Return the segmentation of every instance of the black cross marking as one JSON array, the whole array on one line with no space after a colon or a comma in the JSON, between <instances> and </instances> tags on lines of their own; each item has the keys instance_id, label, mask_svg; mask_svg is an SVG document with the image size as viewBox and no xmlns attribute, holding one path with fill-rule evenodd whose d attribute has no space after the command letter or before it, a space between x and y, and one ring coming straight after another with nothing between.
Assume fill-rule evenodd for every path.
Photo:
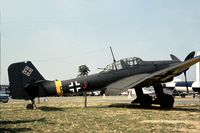
<instances>
[{"instance_id":1,"label":"black cross marking","mask_svg":"<svg viewBox=\"0 0 200 133\"><path fill-rule=\"evenodd\" d=\"M79 91L81 88L81 84L76 81L75 82L71 82L69 85L70 90L69 88L69 90L74 93L75 92L79 92Z\"/></svg>"}]
</instances>

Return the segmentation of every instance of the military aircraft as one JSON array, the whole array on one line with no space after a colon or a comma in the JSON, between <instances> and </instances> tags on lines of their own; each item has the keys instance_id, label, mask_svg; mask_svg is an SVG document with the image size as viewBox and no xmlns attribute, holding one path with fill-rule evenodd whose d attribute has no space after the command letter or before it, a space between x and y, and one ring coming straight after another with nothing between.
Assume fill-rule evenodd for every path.
<instances>
[{"instance_id":1,"label":"military aircraft","mask_svg":"<svg viewBox=\"0 0 200 133\"><path fill-rule=\"evenodd\" d=\"M60 80L51 81L44 79L44 78L30 61L24 62L20 62L11 64L8 69L9 80L11 95L13 99L20 99L31 100L31 104L27 104L27 109L33 109L35 105L34 104L34 98L39 97L53 96L74 95L80 93L99 90L104 92L107 95L117 95L131 88L135 88L137 98L131 103L139 103L143 107L148 107L152 104L159 104L163 108L172 108L174 103L174 97L163 92L162 83L172 81L174 77L179 75L182 73L186 73L190 66L200 61L200 56L194 57L195 52L191 52L182 63L175 55L170 55L172 60L158 61L143 61L142 59L135 57L127 58L116 61L106 66L103 71L96 74L90 75L62 81ZM153 86L157 96L154 100L153 98L147 94L144 94L142 90L143 87L147 87L149 86Z\"/></svg>"}]
</instances>

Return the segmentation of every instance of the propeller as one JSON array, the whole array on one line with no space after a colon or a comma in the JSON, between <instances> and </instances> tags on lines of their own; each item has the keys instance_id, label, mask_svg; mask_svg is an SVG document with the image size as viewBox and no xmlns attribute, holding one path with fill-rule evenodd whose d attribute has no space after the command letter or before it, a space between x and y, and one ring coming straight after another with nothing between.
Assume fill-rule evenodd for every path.
<instances>
[{"instance_id":1,"label":"propeller","mask_svg":"<svg viewBox=\"0 0 200 133\"><path fill-rule=\"evenodd\" d=\"M185 70L184 73L184 74L186 86L187 94L189 93L188 84L187 79L187 75Z\"/></svg>"},{"instance_id":2,"label":"propeller","mask_svg":"<svg viewBox=\"0 0 200 133\"><path fill-rule=\"evenodd\" d=\"M183 72L184 74L186 86L187 91L187 95L189 92L187 78L187 70L190 68L187 69ZM193 51L189 54L188 55L185 59L184 61L186 61L193 58L195 55L195 51Z\"/></svg>"},{"instance_id":3,"label":"propeller","mask_svg":"<svg viewBox=\"0 0 200 133\"><path fill-rule=\"evenodd\" d=\"M176 55L170 54L172 60L176 61L180 61L180 62L182 61L175 56Z\"/></svg>"},{"instance_id":4,"label":"propeller","mask_svg":"<svg viewBox=\"0 0 200 133\"><path fill-rule=\"evenodd\" d=\"M190 59L194 57L195 53L195 51L193 51L189 54L188 55L185 59L185 61Z\"/></svg>"}]
</instances>

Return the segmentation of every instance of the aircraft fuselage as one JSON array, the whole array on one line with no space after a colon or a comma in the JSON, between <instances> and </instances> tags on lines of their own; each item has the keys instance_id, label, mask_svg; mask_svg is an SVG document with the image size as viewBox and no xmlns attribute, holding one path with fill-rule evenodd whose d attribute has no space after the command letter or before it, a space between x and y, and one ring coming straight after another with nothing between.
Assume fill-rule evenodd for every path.
<instances>
[{"instance_id":1,"label":"aircraft fuselage","mask_svg":"<svg viewBox=\"0 0 200 133\"><path fill-rule=\"evenodd\" d=\"M104 72L105 71L95 74L86 76L78 77L73 79L60 81L61 80L49 81L47 80L39 82L39 86L38 91L40 91L39 95L35 96L36 97L50 96L61 95L73 95L87 91L91 91L107 89L104 87L108 85L111 83L116 81L127 77L132 75L143 74L149 74L162 69L170 66L177 63L176 61L144 61L143 63L131 66L132 67L116 70L112 70ZM28 91L32 89L27 88L27 92Z\"/></svg>"}]
</instances>

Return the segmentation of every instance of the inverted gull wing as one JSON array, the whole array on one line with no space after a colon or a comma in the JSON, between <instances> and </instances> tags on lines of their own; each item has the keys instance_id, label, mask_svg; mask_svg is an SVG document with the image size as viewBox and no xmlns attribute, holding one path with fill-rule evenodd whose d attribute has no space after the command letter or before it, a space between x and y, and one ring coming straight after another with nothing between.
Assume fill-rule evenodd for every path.
<instances>
[{"instance_id":1,"label":"inverted gull wing","mask_svg":"<svg viewBox=\"0 0 200 133\"><path fill-rule=\"evenodd\" d=\"M117 95L115 94L120 94L122 92L127 90L131 88L130 86L134 86L134 85L139 83L137 82L141 83L139 82L145 78L145 77L149 75L150 74L142 74L138 75L130 76L129 77L122 79L112 83L105 88L107 88L105 92L106 94Z\"/></svg>"},{"instance_id":2,"label":"inverted gull wing","mask_svg":"<svg viewBox=\"0 0 200 133\"><path fill-rule=\"evenodd\" d=\"M132 88L141 87L150 86L161 83L165 82L174 77L179 75L186 70L195 63L200 62L200 56L198 56L196 57L191 59L177 64L161 70L155 72L150 74L142 74L130 76L126 78L122 79L112 83L105 88L107 88L105 92L106 94L110 94L114 95L119 94Z\"/></svg>"}]
</instances>

